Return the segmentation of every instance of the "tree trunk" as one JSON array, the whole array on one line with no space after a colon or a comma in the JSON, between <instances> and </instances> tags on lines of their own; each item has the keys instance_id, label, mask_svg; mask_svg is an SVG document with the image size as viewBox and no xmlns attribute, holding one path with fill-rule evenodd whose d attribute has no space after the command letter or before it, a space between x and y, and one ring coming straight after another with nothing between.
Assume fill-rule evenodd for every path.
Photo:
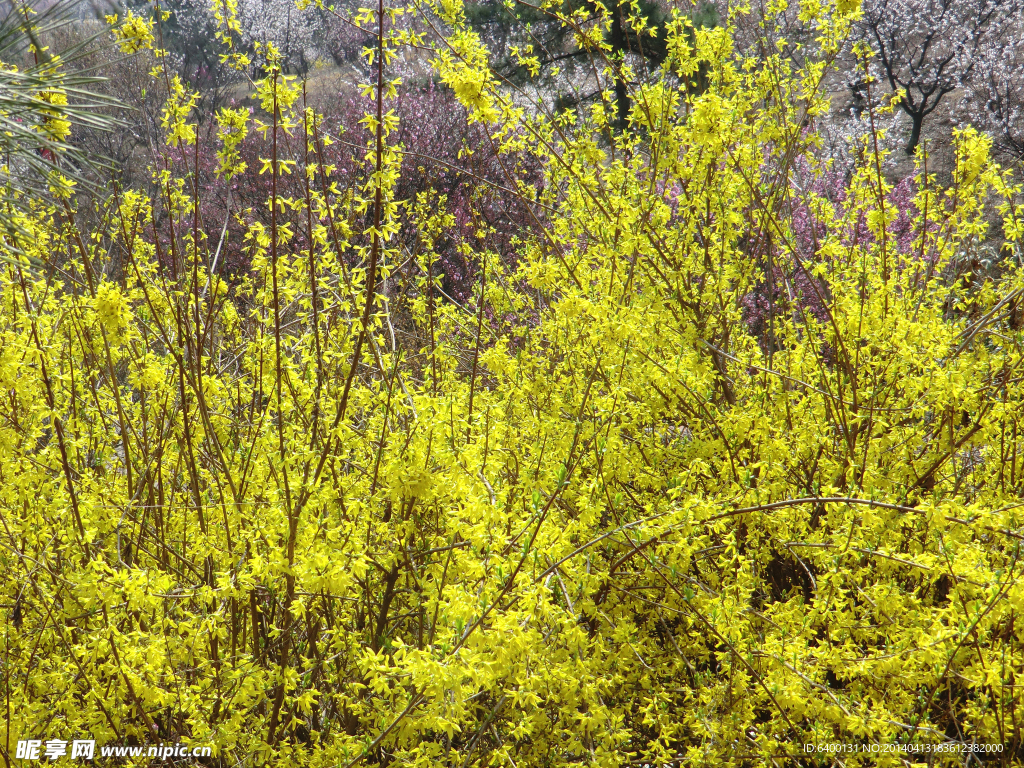
<instances>
[{"instance_id":1,"label":"tree trunk","mask_svg":"<svg viewBox=\"0 0 1024 768\"><path fill-rule=\"evenodd\" d=\"M924 116L923 112L917 112L915 113L909 113L912 119L912 129L910 138L905 148L906 155L913 155L920 141L922 127Z\"/></svg>"}]
</instances>

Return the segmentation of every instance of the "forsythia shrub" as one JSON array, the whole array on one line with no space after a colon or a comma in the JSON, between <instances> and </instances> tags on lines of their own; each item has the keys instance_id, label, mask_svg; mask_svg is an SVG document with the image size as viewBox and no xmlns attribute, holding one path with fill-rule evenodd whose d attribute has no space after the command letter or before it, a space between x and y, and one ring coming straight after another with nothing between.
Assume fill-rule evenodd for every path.
<instances>
[{"instance_id":1,"label":"forsythia shrub","mask_svg":"<svg viewBox=\"0 0 1024 768\"><path fill-rule=\"evenodd\" d=\"M375 36L363 178L341 193L317 153L327 134L270 55L257 115L227 114L231 135L261 134L269 221L254 221L245 236L253 271L236 290L209 270L219 229L200 220L199 190L185 171L193 154L192 97L179 81L164 121L179 162L156 170L159 198L118 191L99 230L81 232L71 203L28 205L5 242L0 282L0 500L6 756L18 738L94 738L100 743L210 743L215 765L604 766L831 764L832 755L805 754L803 744L1001 745L1004 765L1022 748L1024 451L1019 187L988 159L988 139L962 132L951 186L940 189L920 154L910 243L890 232L898 214L871 135L841 198L793 181L794 169L823 176L813 126L828 110L821 84L857 10L851 3L802 3L801 19L819 42L801 70L781 53L755 64L733 53L730 26L696 30L677 15L662 72L634 89L627 133L614 131L613 82L632 82L625 59L600 58L602 36L551 1L541 6L596 51L608 89L580 112L549 116L494 80L458 0L410 8L437 31L435 67L503 153L531 152L546 171L543 186L516 188L538 224L518 243L518 267L479 241L480 283L465 307L444 299L431 245L449 223L440 201L395 199L404 160L386 71L399 46L428 44L381 6L355 19ZM844 765L961 764L963 754L844 754ZM417 341L399 343L383 281L401 275ZM756 336L744 321L749 295L774 298ZM284 176L301 179L299 196L278 194ZM598 28L627 6L597 6ZM400 230L419 232L416 249L398 246Z\"/></svg>"}]
</instances>

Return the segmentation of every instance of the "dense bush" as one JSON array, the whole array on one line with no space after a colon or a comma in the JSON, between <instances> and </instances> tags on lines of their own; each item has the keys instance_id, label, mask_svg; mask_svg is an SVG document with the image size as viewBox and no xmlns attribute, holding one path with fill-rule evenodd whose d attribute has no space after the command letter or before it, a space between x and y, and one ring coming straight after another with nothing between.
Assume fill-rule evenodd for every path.
<instances>
[{"instance_id":1,"label":"dense bush","mask_svg":"<svg viewBox=\"0 0 1024 768\"><path fill-rule=\"evenodd\" d=\"M5 240L0 282L0 522L8 742L45 736L114 742L214 744L216 765L832 765L834 755L805 753L804 743L898 744L918 751L998 744L1004 766L1019 755L1024 587L1020 579L1024 469L1020 187L988 159L989 139L960 132L952 186L942 189L925 169L898 190L884 178L877 136L867 135L850 178L838 183L816 156L818 122L828 110L822 87L858 9L843 1L800 6L799 22L816 45L798 67L781 53L756 63L731 45L737 13L714 28L666 21L666 62L651 78L633 78L622 52L601 53L611 10L599 5L594 30L548 3L541 8L591 50L604 95L585 108L552 116L494 78L459 3L416 4L417 24L392 29L383 5L353 20L377 36L362 133L333 134L330 120L303 109L301 87L274 69L258 86L259 109L221 112L216 175L251 197L234 284L210 272L223 221L205 212L192 96L174 80L165 111L167 162L156 169L159 195L117 191L102 226L81 232L71 201L27 203ZM451 96L399 93L386 68L400 46L431 47L431 67L465 110L446 113L462 137L417 136L416 116ZM474 275L453 302L440 294L445 253L457 253ZM403 146L461 169L408 187L412 158ZM844 765L900 765L911 754L844 754ZM617 83L631 85L627 131L617 131ZM394 334L400 305L411 325L404 343ZM960 752L925 758L960 765Z\"/></svg>"}]
</instances>

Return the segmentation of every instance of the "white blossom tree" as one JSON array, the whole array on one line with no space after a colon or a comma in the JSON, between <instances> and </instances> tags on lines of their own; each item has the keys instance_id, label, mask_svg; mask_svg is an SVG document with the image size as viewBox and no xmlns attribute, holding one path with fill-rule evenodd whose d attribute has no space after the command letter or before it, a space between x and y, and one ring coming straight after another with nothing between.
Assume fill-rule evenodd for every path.
<instances>
[{"instance_id":1,"label":"white blossom tree","mask_svg":"<svg viewBox=\"0 0 1024 768\"><path fill-rule=\"evenodd\" d=\"M288 67L303 72L322 55L322 44L326 27L326 21L322 12L312 3L303 11L296 6L295 0L238 0L238 14L244 44L274 42L283 56Z\"/></svg>"},{"instance_id":2,"label":"white blossom tree","mask_svg":"<svg viewBox=\"0 0 1024 768\"><path fill-rule=\"evenodd\" d=\"M998 148L1019 160L1024 160L1024 14L1020 15L1015 25L1009 26L1001 39L995 40L983 50L979 57L965 102L967 118L978 128L985 130L991 134Z\"/></svg>"},{"instance_id":3,"label":"white blossom tree","mask_svg":"<svg viewBox=\"0 0 1024 768\"><path fill-rule=\"evenodd\" d=\"M858 29L858 37L873 49L882 77L895 92L900 92L899 107L911 118L911 133L905 149L911 155L920 141L924 119L935 110L947 95L970 84L979 69L979 64L1020 23L1022 0L863 0L863 16ZM986 71L997 78L1010 77L1020 78L1020 74L990 66Z\"/></svg>"},{"instance_id":4,"label":"white blossom tree","mask_svg":"<svg viewBox=\"0 0 1024 768\"><path fill-rule=\"evenodd\" d=\"M238 0L237 16L240 26L240 44L252 52L256 44L273 43L282 54L285 68L294 72L304 72L319 58L338 58L337 46L330 33L331 22L330 13L312 4L301 10L294 0ZM218 67L221 50L215 38L216 23L210 0L159 0L160 8L172 15L163 25L165 47L183 61L182 74L204 89L215 87L215 73L224 68ZM126 7L152 9L157 0L121 0ZM337 7L357 4L342 0Z\"/></svg>"}]
</instances>

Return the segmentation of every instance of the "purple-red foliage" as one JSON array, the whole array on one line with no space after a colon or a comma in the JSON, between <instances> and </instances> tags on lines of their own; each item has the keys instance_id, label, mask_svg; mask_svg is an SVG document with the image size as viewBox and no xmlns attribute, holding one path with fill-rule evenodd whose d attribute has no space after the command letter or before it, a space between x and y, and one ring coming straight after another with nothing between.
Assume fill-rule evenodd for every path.
<instances>
[{"instance_id":1,"label":"purple-red foliage","mask_svg":"<svg viewBox=\"0 0 1024 768\"><path fill-rule=\"evenodd\" d=\"M806 167L798 169L798 179L791 189L792 201L789 214L793 240L782 244L770 237L754 238L748 250L758 261L761 278L743 300L743 317L748 329L766 348L775 344L771 337L772 318L808 319L822 323L827 320L828 286L823 280L813 277L810 269L817 261L819 247L829 228L814 212L806 193L827 198L835 208L837 217L843 218L848 197L847 184L841 175L833 171L815 172ZM886 227L887 247L897 253L913 258L916 183L913 176L900 180L887 195L887 202L896 208L896 218ZM844 240L850 244L871 242L875 239L861 215L845 234Z\"/></svg>"},{"instance_id":2,"label":"purple-red foliage","mask_svg":"<svg viewBox=\"0 0 1024 768\"><path fill-rule=\"evenodd\" d=\"M401 118L396 140L405 150L401 177L396 190L396 198L413 201L419 193L429 190L446 197L445 207L455 220L455 227L435 244L437 270L444 275L442 289L461 304L468 299L477 281L479 265L468 261L459 246L464 242L472 244L474 252L486 250L496 253L502 262L511 266L517 261L516 239L535 227L537 223L528 204L507 190L514 189L518 180L538 188L543 179L539 165L524 155L500 155L485 126L469 124L465 110L450 92L431 87L403 92L394 108ZM409 220L401 235L408 241L416 241L415 222Z\"/></svg>"},{"instance_id":3,"label":"purple-red foliage","mask_svg":"<svg viewBox=\"0 0 1024 768\"><path fill-rule=\"evenodd\" d=\"M418 194L431 191L435 203L444 195L444 207L456 223L434 242L434 271L442 276L442 290L459 303L466 302L478 281L479 265L464 255L462 243L470 243L475 254L487 249L509 266L517 260L516 240L537 225L529 206L509 191L519 181L535 186L543 182L539 166L528 157L499 155L484 126L469 125L465 111L450 92L432 87L405 91L390 106L399 115L399 128L388 140L404 151L401 171L394 198L412 204ZM165 148L165 157L198 173L202 224L210 238L208 245L211 255L217 251L220 233L225 230L216 270L232 280L248 271L250 258L243 234L254 220L268 225L272 178L269 172L260 175L261 159L271 155L270 138L251 130L239 151L248 169L227 182L217 177L216 139L201 139L198 154L188 147L184 157L177 148ZM336 140L323 148L322 162L337 167L331 177L341 192L363 183L369 169L363 164L368 136L363 120L366 102L348 98L327 106L323 123L324 131ZM300 128L290 138L283 131L278 134L278 156L299 161L294 173L278 176L278 195L300 199L304 194L303 166L304 140ZM410 254L416 251L420 239L415 218L407 215L398 237ZM291 222L295 237L290 247L295 250L306 249L305 219ZM365 222L352 221L354 231L359 231ZM319 190L319 177L311 183Z\"/></svg>"}]
</instances>

